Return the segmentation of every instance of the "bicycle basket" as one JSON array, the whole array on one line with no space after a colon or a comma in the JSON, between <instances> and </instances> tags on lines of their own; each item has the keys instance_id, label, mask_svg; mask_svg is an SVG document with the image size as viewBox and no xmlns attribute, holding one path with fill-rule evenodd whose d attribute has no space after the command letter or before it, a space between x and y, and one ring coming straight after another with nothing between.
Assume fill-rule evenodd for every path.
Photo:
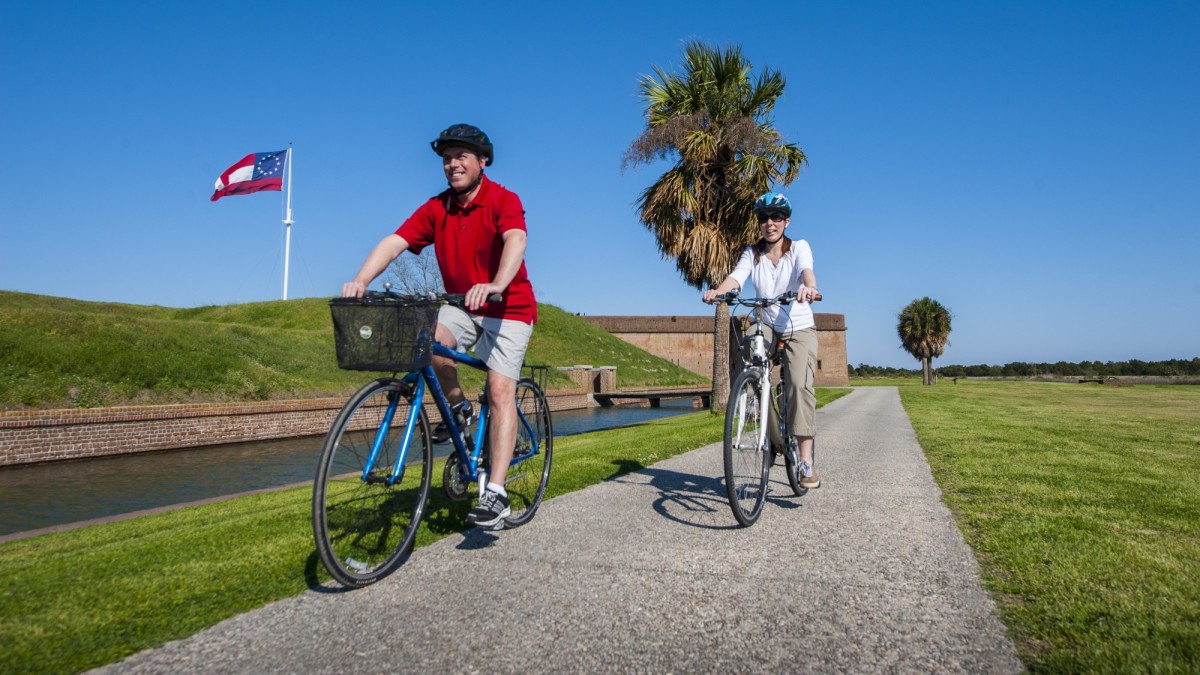
<instances>
[{"instance_id":1,"label":"bicycle basket","mask_svg":"<svg viewBox=\"0 0 1200 675\"><path fill-rule=\"evenodd\" d=\"M411 371L431 364L433 334L439 307L438 303L427 301L406 301L390 298L365 300L354 298L334 298L330 303L338 365L342 369L372 371Z\"/></svg>"}]
</instances>

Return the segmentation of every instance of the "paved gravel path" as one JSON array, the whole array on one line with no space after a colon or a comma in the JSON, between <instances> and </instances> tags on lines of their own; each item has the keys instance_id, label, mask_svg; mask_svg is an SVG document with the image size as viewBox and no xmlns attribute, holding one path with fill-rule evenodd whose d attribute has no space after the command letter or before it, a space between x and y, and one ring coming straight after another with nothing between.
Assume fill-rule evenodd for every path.
<instances>
[{"instance_id":1,"label":"paved gravel path","mask_svg":"<svg viewBox=\"0 0 1200 675\"><path fill-rule=\"evenodd\" d=\"M976 562L943 503L894 388L859 388L818 412L818 466L824 485L793 498L780 467L772 471L772 494L756 526L737 528L724 496L719 443L547 502L529 526L501 533L467 532L420 550L391 578L351 593L322 588L233 618L189 638L135 656L101 670L120 673L245 672L703 672L1016 672L1022 670L988 595L981 589Z\"/></svg>"}]
</instances>

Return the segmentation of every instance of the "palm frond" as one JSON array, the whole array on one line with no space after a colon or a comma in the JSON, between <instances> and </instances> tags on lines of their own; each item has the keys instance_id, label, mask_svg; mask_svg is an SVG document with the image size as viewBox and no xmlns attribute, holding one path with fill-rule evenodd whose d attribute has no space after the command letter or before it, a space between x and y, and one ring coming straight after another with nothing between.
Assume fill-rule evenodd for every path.
<instances>
[{"instance_id":1,"label":"palm frond","mask_svg":"<svg viewBox=\"0 0 1200 675\"><path fill-rule=\"evenodd\" d=\"M675 164L638 197L639 219L654 235L663 257L674 260L682 277L692 286L717 285L730 272L742 249L759 237L751 206L755 198L775 184L791 184L808 158L799 147L784 142L769 117L787 84L780 72L764 68L756 77L740 46L713 47L696 40L685 44L679 73L656 67L638 81L639 94L645 106L646 128L625 151L621 168L673 158Z\"/></svg>"}]
</instances>

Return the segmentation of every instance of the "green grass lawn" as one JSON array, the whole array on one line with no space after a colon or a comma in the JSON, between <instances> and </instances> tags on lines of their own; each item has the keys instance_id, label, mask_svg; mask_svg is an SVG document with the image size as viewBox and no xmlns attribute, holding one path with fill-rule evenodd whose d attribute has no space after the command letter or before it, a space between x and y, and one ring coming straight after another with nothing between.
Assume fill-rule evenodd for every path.
<instances>
[{"instance_id":1,"label":"green grass lawn","mask_svg":"<svg viewBox=\"0 0 1200 675\"><path fill-rule=\"evenodd\" d=\"M1113 387L1097 385L964 381L924 388L918 381L898 389L945 499L981 565L986 582L1026 665L1033 671L1072 672L1200 672L1200 387L1178 386Z\"/></svg>"}]
</instances>

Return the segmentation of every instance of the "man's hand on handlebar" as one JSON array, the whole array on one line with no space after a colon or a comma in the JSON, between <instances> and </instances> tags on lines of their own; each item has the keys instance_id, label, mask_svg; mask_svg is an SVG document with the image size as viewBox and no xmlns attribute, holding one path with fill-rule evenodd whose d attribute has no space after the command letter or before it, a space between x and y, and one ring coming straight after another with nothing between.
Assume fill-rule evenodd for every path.
<instances>
[{"instance_id":1,"label":"man's hand on handlebar","mask_svg":"<svg viewBox=\"0 0 1200 675\"><path fill-rule=\"evenodd\" d=\"M464 295L464 305L467 310L471 311L475 311L481 308L488 302L497 302L501 299L504 288L494 284L476 284Z\"/></svg>"},{"instance_id":2,"label":"man's hand on handlebar","mask_svg":"<svg viewBox=\"0 0 1200 675\"><path fill-rule=\"evenodd\" d=\"M365 294L367 287L366 285L356 281L352 281L344 284L342 288L342 297L352 297L361 298Z\"/></svg>"}]
</instances>

